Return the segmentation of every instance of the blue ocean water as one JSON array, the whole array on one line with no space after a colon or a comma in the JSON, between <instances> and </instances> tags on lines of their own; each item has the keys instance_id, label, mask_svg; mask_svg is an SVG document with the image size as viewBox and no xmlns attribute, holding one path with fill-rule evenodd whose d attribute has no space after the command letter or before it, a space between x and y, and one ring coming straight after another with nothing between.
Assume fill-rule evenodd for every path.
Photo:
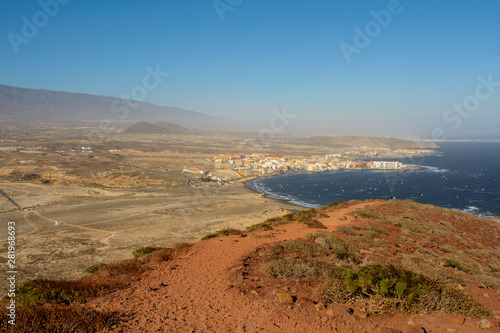
<instances>
[{"instance_id":1,"label":"blue ocean water","mask_svg":"<svg viewBox=\"0 0 500 333\"><path fill-rule=\"evenodd\" d=\"M405 164L422 166L424 170L408 171L380 171L362 170L332 171L316 173L292 173L274 177L260 178L247 182L247 185L258 192L264 193L270 198L285 200L294 205L313 208L323 206L336 201L375 199L390 199L393 195L398 199L410 199L423 203L464 211L486 217L500 218L500 142L449 142L440 144L439 155L397 160Z\"/></svg>"}]
</instances>

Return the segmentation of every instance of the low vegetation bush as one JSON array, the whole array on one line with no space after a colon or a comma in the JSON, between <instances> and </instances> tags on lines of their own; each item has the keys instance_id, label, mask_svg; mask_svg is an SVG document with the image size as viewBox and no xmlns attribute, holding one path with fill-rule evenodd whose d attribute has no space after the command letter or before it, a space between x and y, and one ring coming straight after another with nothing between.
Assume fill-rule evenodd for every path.
<instances>
[{"instance_id":1,"label":"low vegetation bush","mask_svg":"<svg viewBox=\"0 0 500 333\"><path fill-rule=\"evenodd\" d=\"M174 250L169 248L153 247L145 247L143 248L139 248L134 251L132 253L135 259L136 258L137 259L142 257L147 254L157 251L161 251L159 250L171 252Z\"/></svg>"},{"instance_id":2,"label":"low vegetation bush","mask_svg":"<svg viewBox=\"0 0 500 333\"><path fill-rule=\"evenodd\" d=\"M432 258L426 258L420 255L406 254L401 254L400 256L403 260L403 267L413 272L424 275L432 279L446 283L457 282L459 283L464 281L463 277L460 276L453 271L449 271L445 268L440 267L439 264L433 261Z\"/></svg>"},{"instance_id":3,"label":"low vegetation bush","mask_svg":"<svg viewBox=\"0 0 500 333\"><path fill-rule=\"evenodd\" d=\"M453 254L458 253L456 247L455 249L452 245L446 244L445 244L440 248L443 253L448 253Z\"/></svg>"},{"instance_id":4,"label":"low vegetation bush","mask_svg":"<svg viewBox=\"0 0 500 333\"><path fill-rule=\"evenodd\" d=\"M280 218L276 218L272 219L269 219L263 222L247 227L246 230L252 232L250 231L267 230L272 230L274 226L275 227L277 226L286 224L291 222L291 220L284 220Z\"/></svg>"},{"instance_id":5,"label":"low vegetation bush","mask_svg":"<svg viewBox=\"0 0 500 333\"><path fill-rule=\"evenodd\" d=\"M351 252L344 251L340 250L337 250L332 253L333 256L338 259L344 261L354 264L358 264L359 263L359 259L357 255L355 253Z\"/></svg>"},{"instance_id":6,"label":"low vegetation bush","mask_svg":"<svg viewBox=\"0 0 500 333\"><path fill-rule=\"evenodd\" d=\"M470 296L457 289L447 287L436 281L395 266L381 267L374 267L362 266L355 272L349 269L344 278L347 291L366 297L374 295L381 296L385 299L394 299L401 300L401 302L393 302L389 309L397 308L402 311L422 313L438 310L454 314L478 318L488 318L492 317L492 312L481 303ZM379 303L379 310L384 312L383 304L387 305L387 302Z\"/></svg>"},{"instance_id":7,"label":"low vegetation bush","mask_svg":"<svg viewBox=\"0 0 500 333\"><path fill-rule=\"evenodd\" d=\"M453 225L453 224L448 221L442 220L440 220L439 223L449 229L453 231L456 230Z\"/></svg>"},{"instance_id":8,"label":"low vegetation bush","mask_svg":"<svg viewBox=\"0 0 500 333\"><path fill-rule=\"evenodd\" d=\"M327 227L322 223L315 219L312 219L307 217L303 217L298 219L298 223L300 224L304 224L308 227L310 228L323 229L327 229Z\"/></svg>"},{"instance_id":9,"label":"low vegetation bush","mask_svg":"<svg viewBox=\"0 0 500 333\"><path fill-rule=\"evenodd\" d=\"M140 279L142 274L146 271L153 269L159 262L170 260L173 252L180 252L192 245L183 242L182 244L177 244L172 248L156 248L151 253L150 248L144 251L144 248L133 251L137 259L124 260L116 263L102 264L90 267L85 270L89 275L80 279L74 280L58 280L38 279L26 281L17 286L16 291L16 303L22 306L43 306L47 305L58 306L82 304L96 297L104 295L114 291Z\"/></svg>"},{"instance_id":10,"label":"low vegetation bush","mask_svg":"<svg viewBox=\"0 0 500 333\"><path fill-rule=\"evenodd\" d=\"M98 264L100 265L96 265L86 268L84 271L84 273L89 274L90 274L90 275L95 273L104 265L102 264Z\"/></svg>"},{"instance_id":11,"label":"low vegetation bush","mask_svg":"<svg viewBox=\"0 0 500 333\"><path fill-rule=\"evenodd\" d=\"M370 232L372 232L379 235L388 235L388 234L386 230L375 223L373 223L367 222L365 226L366 230Z\"/></svg>"},{"instance_id":12,"label":"low vegetation bush","mask_svg":"<svg viewBox=\"0 0 500 333\"><path fill-rule=\"evenodd\" d=\"M424 247L419 247L416 251L425 255L437 258L438 256L435 252L431 250Z\"/></svg>"},{"instance_id":13,"label":"low vegetation bush","mask_svg":"<svg viewBox=\"0 0 500 333\"><path fill-rule=\"evenodd\" d=\"M358 230L357 226L351 225L349 226L339 226L335 229L339 232L342 233L349 235L359 236L360 234Z\"/></svg>"},{"instance_id":14,"label":"low vegetation bush","mask_svg":"<svg viewBox=\"0 0 500 333\"><path fill-rule=\"evenodd\" d=\"M261 271L265 274L272 277L285 277L308 278L314 278L337 279L342 278L346 272L346 268L330 263L313 259L292 259L282 259L261 263Z\"/></svg>"},{"instance_id":15,"label":"low vegetation bush","mask_svg":"<svg viewBox=\"0 0 500 333\"><path fill-rule=\"evenodd\" d=\"M414 210L419 209L419 205L414 201L410 199L407 199L402 202L407 208Z\"/></svg>"},{"instance_id":16,"label":"low vegetation bush","mask_svg":"<svg viewBox=\"0 0 500 333\"><path fill-rule=\"evenodd\" d=\"M487 288L491 289L495 289L500 291L500 278L493 277L485 275L478 275L477 277L480 282L481 283Z\"/></svg>"},{"instance_id":17,"label":"low vegetation bush","mask_svg":"<svg viewBox=\"0 0 500 333\"><path fill-rule=\"evenodd\" d=\"M340 209L349 207L349 204L347 202L341 201L337 201L339 202L334 202L329 204L327 207L333 209Z\"/></svg>"},{"instance_id":18,"label":"low vegetation bush","mask_svg":"<svg viewBox=\"0 0 500 333\"><path fill-rule=\"evenodd\" d=\"M302 218L310 219L317 218L321 218L328 217L328 215L323 212L319 209L311 209L309 210L304 210L297 212L293 214L294 219L296 219L298 220Z\"/></svg>"},{"instance_id":19,"label":"low vegetation bush","mask_svg":"<svg viewBox=\"0 0 500 333\"><path fill-rule=\"evenodd\" d=\"M379 233L369 230L367 230L364 234L363 236L369 239L373 239L372 240L379 237L380 235Z\"/></svg>"},{"instance_id":20,"label":"low vegetation bush","mask_svg":"<svg viewBox=\"0 0 500 333\"><path fill-rule=\"evenodd\" d=\"M225 229L219 230L212 234L209 234L203 237L201 240L205 240L217 237L233 235L242 235L242 231L237 229L234 229L229 228Z\"/></svg>"},{"instance_id":21,"label":"low vegetation bush","mask_svg":"<svg viewBox=\"0 0 500 333\"><path fill-rule=\"evenodd\" d=\"M392 222L395 226L399 227L404 232L408 234L416 234L414 233L423 234L428 234L427 230L411 220L407 219L402 216L395 216L391 217L388 217L388 220Z\"/></svg>"},{"instance_id":22,"label":"low vegetation bush","mask_svg":"<svg viewBox=\"0 0 500 333\"><path fill-rule=\"evenodd\" d=\"M433 226L430 231L432 233L437 234L443 237L450 238L450 239L453 238L453 234L447 229L443 227L439 226Z\"/></svg>"},{"instance_id":23,"label":"low vegetation bush","mask_svg":"<svg viewBox=\"0 0 500 333\"><path fill-rule=\"evenodd\" d=\"M41 333L93 333L101 332L111 327L119 322L120 318L118 312L103 312L89 309L79 305L73 306L40 306L18 307L16 310L16 326L8 324L6 306L2 306L0 310L0 315L2 319L0 322L0 331L8 333L30 333L34 332Z\"/></svg>"},{"instance_id":24,"label":"low vegetation bush","mask_svg":"<svg viewBox=\"0 0 500 333\"><path fill-rule=\"evenodd\" d=\"M348 252L352 252L356 251L356 247L350 243L336 235L326 232L318 231L318 232L306 234L306 240L313 240L317 244L327 249L332 250L340 250Z\"/></svg>"},{"instance_id":25,"label":"low vegetation bush","mask_svg":"<svg viewBox=\"0 0 500 333\"><path fill-rule=\"evenodd\" d=\"M48 304L57 305L66 305L83 303L99 295L103 291L107 289L106 284L87 279L72 281L38 279L22 282L16 289L16 303L23 306L28 306Z\"/></svg>"},{"instance_id":26,"label":"low vegetation bush","mask_svg":"<svg viewBox=\"0 0 500 333\"><path fill-rule=\"evenodd\" d=\"M389 199L391 200L387 200L386 203L388 205L394 206L398 206L401 202L401 200L393 199Z\"/></svg>"},{"instance_id":27,"label":"low vegetation bush","mask_svg":"<svg viewBox=\"0 0 500 333\"><path fill-rule=\"evenodd\" d=\"M349 301L353 301L355 298L355 293L347 289L344 279L338 279L336 280L328 280L318 285L318 286L314 291L314 296L317 301L325 304L332 303L338 303L343 304Z\"/></svg>"},{"instance_id":28,"label":"low vegetation bush","mask_svg":"<svg viewBox=\"0 0 500 333\"><path fill-rule=\"evenodd\" d=\"M420 276L400 268L391 265L386 267L368 266L362 266L355 272L349 269L344 278L347 291L368 295L376 293L389 297L405 298L410 304L420 292L420 287L424 281Z\"/></svg>"},{"instance_id":29,"label":"low vegetation bush","mask_svg":"<svg viewBox=\"0 0 500 333\"><path fill-rule=\"evenodd\" d=\"M460 262L459 264L456 260L450 259L445 259L444 261L447 267L450 267L458 269L460 268Z\"/></svg>"},{"instance_id":30,"label":"low vegetation bush","mask_svg":"<svg viewBox=\"0 0 500 333\"><path fill-rule=\"evenodd\" d=\"M295 239L293 240L285 241L280 243L281 246L286 249L302 253L303 254L310 257L319 256L324 256L328 255L328 253L302 239Z\"/></svg>"},{"instance_id":31,"label":"low vegetation bush","mask_svg":"<svg viewBox=\"0 0 500 333\"><path fill-rule=\"evenodd\" d=\"M375 219L379 217L376 211L369 210L364 208L357 208L353 211L356 215L356 216L368 218Z\"/></svg>"}]
</instances>

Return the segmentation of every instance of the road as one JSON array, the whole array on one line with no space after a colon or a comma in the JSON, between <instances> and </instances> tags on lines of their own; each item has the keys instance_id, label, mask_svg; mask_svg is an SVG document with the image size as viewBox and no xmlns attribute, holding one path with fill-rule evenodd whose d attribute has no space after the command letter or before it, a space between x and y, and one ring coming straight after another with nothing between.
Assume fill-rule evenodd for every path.
<instances>
[{"instance_id":1,"label":"road","mask_svg":"<svg viewBox=\"0 0 500 333\"><path fill-rule=\"evenodd\" d=\"M11 197L1 190L0 189L0 194L2 194L4 196L20 210L23 210L23 206L22 208L18 203L14 201Z\"/></svg>"}]
</instances>

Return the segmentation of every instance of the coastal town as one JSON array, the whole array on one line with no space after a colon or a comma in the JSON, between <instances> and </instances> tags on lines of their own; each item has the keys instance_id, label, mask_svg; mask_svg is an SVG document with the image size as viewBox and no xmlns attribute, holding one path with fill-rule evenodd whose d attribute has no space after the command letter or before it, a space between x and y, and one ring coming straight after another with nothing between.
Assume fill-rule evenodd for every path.
<instances>
[{"instance_id":1,"label":"coastal town","mask_svg":"<svg viewBox=\"0 0 500 333\"><path fill-rule=\"evenodd\" d=\"M225 154L213 156L213 170L204 170L197 168L186 168L182 171L187 174L198 174L203 182L223 182L248 177L276 175L291 172L316 172L346 170L356 169L361 170L395 170L406 171L417 167L407 165L397 161L389 161L379 160L383 158L410 158L436 153L432 149L393 149L374 147L356 147L356 148L325 155L315 155L308 158L293 156L285 156L281 154ZM368 160L372 158L377 160Z\"/></svg>"}]
</instances>

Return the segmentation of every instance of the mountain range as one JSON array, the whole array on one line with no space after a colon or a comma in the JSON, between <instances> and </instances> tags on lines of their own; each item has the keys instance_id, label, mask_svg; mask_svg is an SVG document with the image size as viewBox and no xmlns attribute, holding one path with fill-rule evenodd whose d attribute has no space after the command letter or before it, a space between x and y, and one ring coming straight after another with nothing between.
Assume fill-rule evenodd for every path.
<instances>
[{"instance_id":1,"label":"mountain range","mask_svg":"<svg viewBox=\"0 0 500 333\"><path fill-rule=\"evenodd\" d=\"M121 124L125 127L132 123L140 121L159 122L166 122L189 128L218 129L226 126L230 123L224 119L197 112L174 107L160 106L148 103L126 100L114 97L77 93L65 92L42 89L31 89L0 85L0 115L1 119L12 121L45 121L69 123L111 121Z\"/></svg>"}]
</instances>

